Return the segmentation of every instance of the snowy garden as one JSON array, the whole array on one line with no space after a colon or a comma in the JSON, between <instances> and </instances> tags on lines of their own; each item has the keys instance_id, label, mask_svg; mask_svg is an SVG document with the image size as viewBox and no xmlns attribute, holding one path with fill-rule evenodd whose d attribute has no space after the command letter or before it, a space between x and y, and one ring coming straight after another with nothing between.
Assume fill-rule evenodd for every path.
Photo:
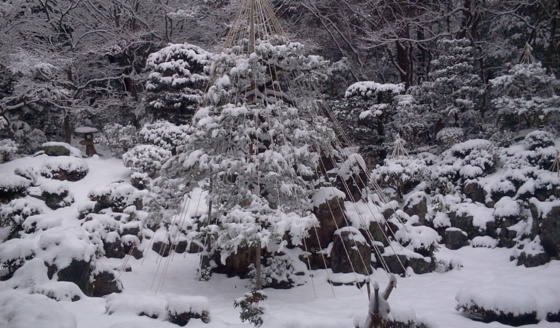
<instances>
[{"instance_id":1,"label":"snowy garden","mask_svg":"<svg viewBox=\"0 0 560 328\"><path fill-rule=\"evenodd\" d=\"M25 24L35 15L59 17L54 40L78 52L83 43L110 39L112 34L96 28L109 16L118 28L129 28L135 45L112 44L100 58L84 52L75 61L91 57L87 65L75 65L51 52L38 54L23 45L9 56L0 55L0 66L7 69L0 82L0 327L92 328L173 327L342 327L375 328L558 327L560 321L560 85L553 65L555 44L543 45L554 31L540 30L540 38L519 42L523 33L509 34L511 55L488 46L479 34L490 32L469 20L476 16L508 33L506 16L516 21L520 31L535 9L549 8L537 1L526 13L524 2L512 16L506 2L496 1L480 12L462 2L464 17L442 10L447 21L428 15L427 9L410 4L418 18L407 15L390 24L395 7L381 0L377 14L389 25L367 32L363 47L354 49L343 30L327 16L321 2L245 0L225 4L215 1L193 1L192 7L145 5L108 7L103 0L96 6L71 4L66 10L46 3L29 11L25 4L2 3L0 14L11 19L5 35L28 35L25 28L50 29ZM320 41L295 42L283 27L300 8L302 18L308 12L328 31L340 33L337 60L317 55ZM175 33L193 33L189 38L203 40L215 30L200 25L202 12L235 14L221 38L222 48L171 41ZM430 22L434 38L423 36L405 50L405 41L394 43L390 32L421 18ZM368 47L385 47L382 55L374 51L376 72L356 69ZM161 27L148 18L165 12L164 42L147 42ZM353 1L342 1L358 22L371 21ZM84 8L92 8L97 24L89 25ZM151 26L152 36L134 34ZM124 67L121 76L110 75Z\"/></svg>"}]
</instances>

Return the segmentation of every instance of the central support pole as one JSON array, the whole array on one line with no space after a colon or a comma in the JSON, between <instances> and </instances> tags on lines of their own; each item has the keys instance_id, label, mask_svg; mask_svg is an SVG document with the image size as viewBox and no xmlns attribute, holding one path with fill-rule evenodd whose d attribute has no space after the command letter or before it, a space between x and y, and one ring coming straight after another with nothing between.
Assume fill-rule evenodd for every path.
<instances>
[{"instance_id":1,"label":"central support pole","mask_svg":"<svg viewBox=\"0 0 560 328\"><path fill-rule=\"evenodd\" d=\"M255 42L256 38L255 31L255 1L257 0L251 0L250 11L250 19L249 23L250 27L249 38L249 53L254 53L255 51Z\"/></svg>"}]
</instances>

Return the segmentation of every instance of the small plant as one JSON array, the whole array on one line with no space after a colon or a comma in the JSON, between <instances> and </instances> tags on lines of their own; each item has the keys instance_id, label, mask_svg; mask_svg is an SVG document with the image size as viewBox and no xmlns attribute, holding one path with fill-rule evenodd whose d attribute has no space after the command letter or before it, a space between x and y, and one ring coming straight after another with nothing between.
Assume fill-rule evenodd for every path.
<instances>
[{"instance_id":1,"label":"small plant","mask_svg":"<svg viewBox=\"0 0 560 328\"><path fill-rule=\"evenodd\" d=\"M254 290L249 293L245 293L243 297L238 299L234 301L234 308L241 307L240 318L242 322L249 321L253 326L259 327L262 325L263 321L261 316L265 313L265 308L261 305L259 303L266 300L268 298L266 294L259 290Z\"/></svg>"}]
</instances>

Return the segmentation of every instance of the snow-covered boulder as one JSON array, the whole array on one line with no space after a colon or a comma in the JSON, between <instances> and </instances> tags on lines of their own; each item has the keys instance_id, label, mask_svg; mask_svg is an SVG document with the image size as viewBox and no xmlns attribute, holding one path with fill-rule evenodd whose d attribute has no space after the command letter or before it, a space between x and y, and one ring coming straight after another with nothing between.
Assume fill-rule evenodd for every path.
<instances>
[{"instance_id":1,"label":"snow-covered boulder","mask_svg":"<svg viewBox=\"0 0 560 328\"><path fill-rule=\"evenodd\" d=\"M326 248L331 241L334 233L339 227L344 225L344 203L345 193L334 187L323 187L318 190L312 199L312 203L314 206L314 211L313 211L319 222L319 227L316 228L317 235L307 241L308 246L311 247L317 246L321 248Z\"/></svg>"},{"instance_id":2,"label":"snow-covered boulder","mask_svg":"<svg viewBox=\"0 0 560 328\"><path fill-rule=\"evenodd\" d=\"M351 227L345 227L335 231L335 234L333 244L330 255L331 259L331 265L333 273L346 273L355 272L361 274L368 275L372 272L371 267L371 249L365 238L358 229Z\"/></svg>"},{"instance_id":3,"label":"snow-covered boulder","mask_svg":"<svg viewBox=\"0 0 560 328\"><path fill-rule=\"evenodd\" d=\"M64 142L48 142L42 144L42 149L46 155L51 156L71 156L81 158L82 154L80 150Z\"/></svg>"}]
</instances>

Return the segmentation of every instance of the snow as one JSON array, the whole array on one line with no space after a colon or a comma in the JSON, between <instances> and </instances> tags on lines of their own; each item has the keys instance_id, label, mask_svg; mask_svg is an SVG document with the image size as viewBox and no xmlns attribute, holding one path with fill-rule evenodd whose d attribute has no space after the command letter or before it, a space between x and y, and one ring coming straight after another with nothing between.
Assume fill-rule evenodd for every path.
<instances>
[{"instance_id":1,"label":"snow","mask_svg":"<svg viewBox=\"0 0 560 328\"><path fill-rule=\"evenodd\" d=\"M167 303L166 308L167 311L172 314L178 314L186 312L201 314L205 311L209 311L209 305L208 298L203 296L175 296L177 297L170 298Z\"/></svg>"},{"instance_id":2,"label":"snow","mask_svg":"<svg viewBox=\"0 0 560 328\"><path fill-rule=\"evenodd\" d=\"M484 309L491 310L496 312L511 313L515 315L528 314L532 312L536 312L538 321L546 318L547 313L557 313L560 306L560 295L558 292L558 287L550 287L541 285L537 282L533 282L523 281L529 285L512 282L503 282L497 286L496 285L484 284L466 287L457 292L456 297L459 306L470 306L475 304ZM515 297L506 297L508 295Z\"/></svg>"},{"instance_id":3,"label":"snow","mask_svg":"<svg viewBox=\"0 0 560 328\"><path fill-rule=\"evenodd\" d=\"M93 127L88 127L80 126L82 127L78 127L75 129L75 133L84 134L94 133L98 132L98 129Z\"/></svg>"},{"instance_id":4,"label":"snow","mask_svg":"<svg viewBox=\"0 0 560 328\"><path fill-rule=\"evenodd\" d=\"M328 201L335 198L339 198L343 199L346 198L344 192L341 191L334 187L321 187L313 197L312 200L312 204L314 207L318 207L323 204L324 204Z\"/></svg>"},{"instance_id":5,"label":"snow","mask_svg":"<svg viewBox=\"0 0 560 328\"><path fill-rule=\"evenodd\" d=\"M346 90L345 97L351 97L349 96L359 95L368 97L372 96L377 92L384 92L388 91L393 93L398 94L404 91L404 84L390 84L392 83L383 84L372 81L361 81L353 84Z\"/></svg>"},{"instance_id":6,"label":"snow","mask_svg":"<svg viewBox=\"0 0 560 328\"><path fill-rule=\"evenodd\" d=\"M492 248L496 248L498 244L498 240L495 239L489 236L477 236L472 239L471 243L472 247L481 247Z\"/></svg>"},{"instance_id":7,"label":"snow","mask_svg":"<svg viewBox=\"0 0 560 328\"><path fill-rule=\"evenodd\" d=\"M64 305L48 298L47 296L36 294L28 295L13 291L5 291L0 296L0 326L7 328L27 328L31 327L54 328L76 328L78 327L76 318L74 314L64 309Z\"/></svg>"},{"instance_id":8,"label":"snow","mask_svg":"<svg viewBox=\"0 0 560 328\"><path fill-rule=\"evenodd\" d=\"M89 240L89 235L77 220L78 210L92 205L87 193L93 190L111 192L115 182L127 178L131 173L119 160L95 157L82 160L90 168L83 180L66 183L75 197L75 203L66 208L54 210L39 205L40 201L28 196L18 200L18 204L32 204L41 209L42 213L29 216L24 222L27 228L35 224L38 231L21 239L14 239L0 244L0 261L28 256L36 251L36 257L17 270L12 279L0 282L0 327L93 328L168 328L177 326L162 320L165 306L169 300L177 299L177 304L189 304L208 310L212 318L211 325L206 325L199 320L190 320L188 327L252 327L247 323L241 323L238 309L233 309L233 301L248 291L248 281L215 273L209 282L198 281L199 254L176 254L163 259L148 247L155 238L144 238L145 258L139 260L129 257L122 259L100 259L107 267L120 268L126 262L132 271L117 273L125 286L123 292L101 298L84 296L72 303L67 299L77 291L67 284L47 279L45 260L53 262L54 253L62 255L65 261L74 256L87 258L96 248ZM404 319L416 316L418 321L429 323L431 328L504 328L509 326L494 322L487 324L470 320L459 313L455 308L458 303L474 300L489 307L522 312L534 310L541 316L547 311L559 308L560 286L557 282L560 275L560 261L554 260L545 265L533 268L518 266L510 260L511 249L496 247L496 240L486 237L475 237L471 245L457 250L450 250L443 246L435 254L437 262L462 263L461 270L429 273L400 278L398 288L394 290L389 299L391 310L389 317ZM352 282L357 278L352 274L340 277L329 270L305 271L301 278L304 283L289 290L266 290L267 296L263 328L328 328L351 327L355 321L363 321L368 311L368 299L365 287L329 285L328 279ZM41 167L46 157L41 155L33 158L22 158L0 165L1 177L12 173L16 167ZM492 211L479 204L468 204L464 213L474 214L475 220L481 225L492 217ZM315 196L318 202L335 197L344 197L341 191L332 188L323 190ZM369 278L383 287L387 285L390 276L378 268ZM544 217L559 202L542 202L531 199ZM393 249L399 254L421 257L417 252L394 245L385 249L385 255L390 255ZM542 321L526 328L553 328L559 324ZM97 214L88 224L99 224L100 220L115 220L108 215ZM161 315L157 320L138 315L138 310ZM457 198L447 194L444 203L456 207ZM441 211L438 222L447 223L448 217ZM43 295L31 292L50 294L62 300L58 302ZM359 207L353 211L367 214L365 209ZM152 231L146 230L142 234L150 237ZM198 301L191 299L197 295L203 297ZM202 214L201 210L190 214L196 216ZM200 190L195 197L205 197ZM45 250L40 249L39 244L46 246Z\"/></svg>"},{"instance_id":9,"label":"snow","mask_svg":"<svg viewBox=\"0 0 560 328\"><path fill-rule=\"evenodd\" d=\"M494 215L497 217L511 217L518 216L521 211L520 205L509 197L505 196L500 199L494 206Z\"/></svg>"},{"instance_id":10,"label":"snow","mask_svg":"<svg viewBox=\"0 0 560 328\"><path fill-rule=\"evenodd\" d=\"M58 142L50 141L52 142L47 142L42 144L42 147L53 147L51 146L63 147L67 149L70 153L70 156L81 158L82 156L82 152L77 148L72 146L65 142ZM80 132L83 133L85 132Z\"/></svg>"}]
</instances>

